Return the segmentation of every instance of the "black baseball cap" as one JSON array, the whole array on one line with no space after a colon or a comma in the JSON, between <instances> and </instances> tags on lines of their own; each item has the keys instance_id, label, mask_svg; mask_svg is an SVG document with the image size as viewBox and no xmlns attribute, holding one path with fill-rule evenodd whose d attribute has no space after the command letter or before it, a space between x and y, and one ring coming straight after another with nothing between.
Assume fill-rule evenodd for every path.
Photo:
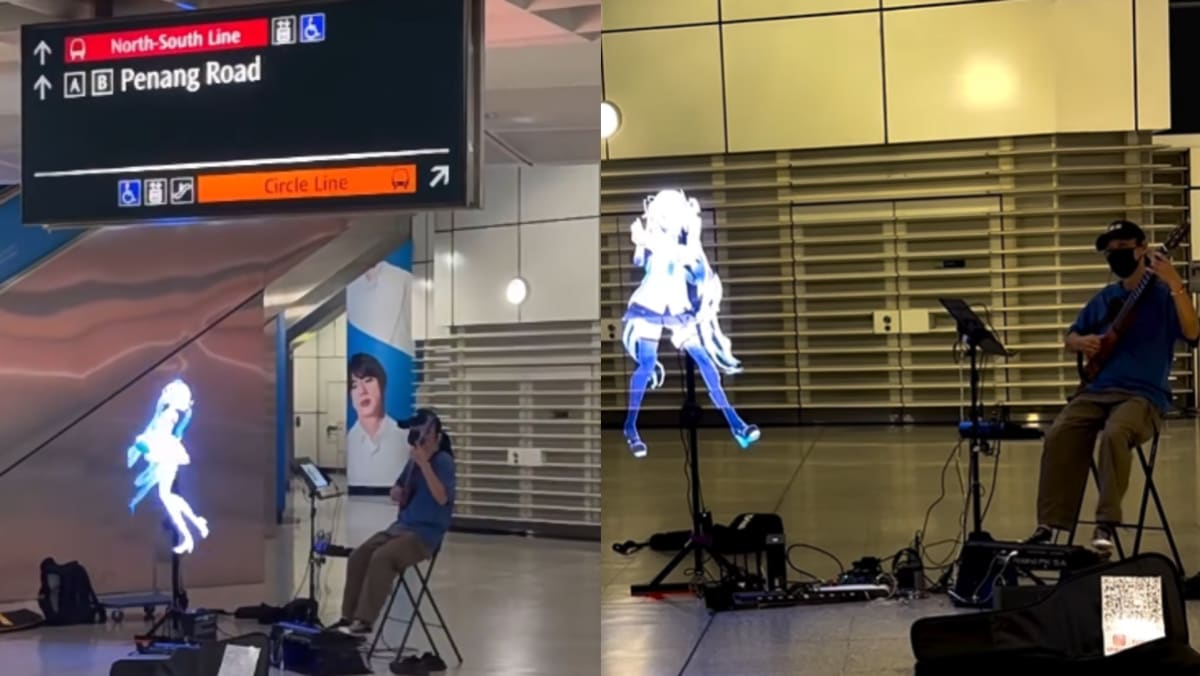
<instances>
[{"instance_id":1,"label":"black baseball cap","mask_svg":"<svg viewBox=\"0 0 1200 676\"><path fill-rule=\"evenodd\" d=\"M1097 251L1104 251L1111 240L1134 240L1140 244L1145 243L1146 239L1144 231L1136 223L1126 220L1116 220L1109 224L1105 232L1096 239L1095 246Z\"/></svg>"}]
</instances>

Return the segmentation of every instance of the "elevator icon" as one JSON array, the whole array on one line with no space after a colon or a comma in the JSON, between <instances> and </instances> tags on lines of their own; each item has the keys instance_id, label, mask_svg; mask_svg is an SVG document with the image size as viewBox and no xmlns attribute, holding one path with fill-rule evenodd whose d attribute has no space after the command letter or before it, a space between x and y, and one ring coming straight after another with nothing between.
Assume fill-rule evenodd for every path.
<instances>
[{"instance_id":1,"label":"elevator icon","mask_svg":"<svg viewBox=\"0 0 1200 676\"><path fill-rule=\"evenodd\" d=\"M272 19L271 45L288 45L297 43L296 16L281 16Z\"/></svg>"}]
</instances>

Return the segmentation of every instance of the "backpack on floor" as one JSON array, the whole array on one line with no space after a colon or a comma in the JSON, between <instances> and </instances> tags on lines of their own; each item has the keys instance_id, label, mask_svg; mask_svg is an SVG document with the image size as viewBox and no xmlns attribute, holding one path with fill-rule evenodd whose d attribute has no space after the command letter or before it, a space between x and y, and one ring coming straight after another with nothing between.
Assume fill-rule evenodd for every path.
<instances>
[{"instance_id":1,"label":"backpack on floor","mask_svg":"<svg viewBox=\"0 0 1200 676\"><path fill-rule=\"evenodd\" d=\"M105 622L105 612L95 593L86 570L82 565L74 561L58 565L52 558L46 558L40 565L40 587L38 595L38 602L48 625L56 626L101 623Z\"/></svg>"}]
</instances>

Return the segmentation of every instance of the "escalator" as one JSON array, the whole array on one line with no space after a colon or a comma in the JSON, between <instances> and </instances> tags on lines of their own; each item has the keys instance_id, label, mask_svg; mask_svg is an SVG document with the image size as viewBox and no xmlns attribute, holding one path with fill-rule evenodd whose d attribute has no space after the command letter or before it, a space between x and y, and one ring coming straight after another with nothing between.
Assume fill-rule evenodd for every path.
<instances>
[{"instance_id":1,"label":"escalator","mask_svg":"<svg viewBox=\"0 0 1200 676\"><path fill-rule=\"evenodd\" d=\"M343 278L351 278L410 235L406 229L378 227L337 219L178 227L110 228L77 233L0 283L0 434L0 528L9 544L0 556L0 601L31 598L41 558L79 559L90 569L95 587L106 593L145 590L164 538L155 501L146 500L132 514L129 505L135 471L126 466L125 450L150 419L162 386L176 378L185 378L193 393L196 410L185 440L192 463L179 471L178 483L213 526L212 542L189 557L190 585L252 584L262 580L263 533L275 508L274 370L270 356L276 315L307 304L319 304Z\"/></svg>"}]
</instances>

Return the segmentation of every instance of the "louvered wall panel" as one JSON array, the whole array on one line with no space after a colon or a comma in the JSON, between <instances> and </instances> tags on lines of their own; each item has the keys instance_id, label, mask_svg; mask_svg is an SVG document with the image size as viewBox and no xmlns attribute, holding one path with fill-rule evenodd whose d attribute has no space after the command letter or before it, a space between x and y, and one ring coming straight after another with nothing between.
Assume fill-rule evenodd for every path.
<instances>
[{"instance_id":1,"label":"louvered wall panel","mask_svg":"<svg viewBox=\"0 0 1200 676\"><path fill-rule=\"evenodd\" d=\"M1074 360L1061 349L1062 333L1084 303L1109 277L1091 243L1106 222L1122 216L1142 223L1152 238L1162 239L1185 212L1186 161L1181 151L1153 145L1148 135L1115 133L1044 136L896 146L604 162L602 169L601 305L607 328L602 353L602 399L609 423L621 420L632 363L619 342L621 314L641 274L633 265L629 228L645 197L663 188L683 188L705 208L707 251L726 286L722 320L747 371L726 380L731 402L761 419L798 420L945 418L966 399L966 365L956 360L954 326L937 300L945 296L963 297L989 319L1016 357L984 365L983 400L1027 413L1059 407L1077 382ZM665 387L646 396L644 416L668 423L681 403L681 364L665 341L659 353L668 372ZM932 327L927 333L879 333L874 324L876 312L925 311ZM1185 350L1178 356L1173 383L1181 406L1194 402L1193 355ZM1184 275L1188 256L1186 246L1174 254Z\"/></svg>"},{"instance_id":2,"label":"louvered wall panel","mask_svg":"<svg viewBox=\"0 0 1200 676\"><path fill-rule=\"evenodd\" d=\"M418 350L421 379L417 396L420 403L437 407L454 441L458 463L456 518L495 524L499 527L527 527L531 530L569 531L598 537L600 502L598 327L593 321L453 328L451 336L424 340ZM544 465L520 466L510 463L509 448L541 449L544 453Z\"/></svg>"}]
</instances>

